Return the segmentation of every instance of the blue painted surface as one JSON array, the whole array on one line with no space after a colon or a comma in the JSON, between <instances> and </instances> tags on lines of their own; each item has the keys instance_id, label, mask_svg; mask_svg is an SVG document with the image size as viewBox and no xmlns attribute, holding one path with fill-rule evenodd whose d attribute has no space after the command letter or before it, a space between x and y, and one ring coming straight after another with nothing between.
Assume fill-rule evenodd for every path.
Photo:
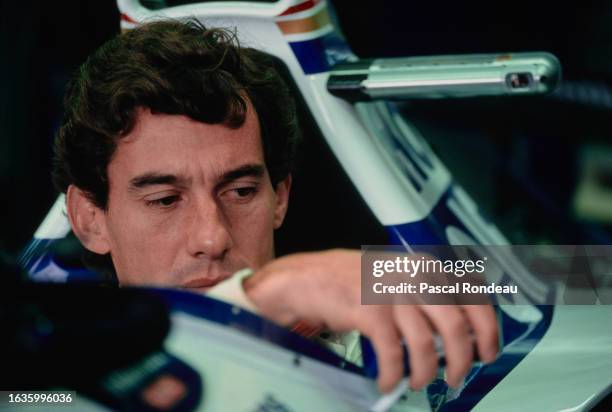
<instances>
[{"instance_id":1,"label":"blue painted surface","mask_svg":"<svg viewBox=\"0 0 612 412\"><path fill-rule=\"evenodd\" d=\"M310 40L291 42L289 44L302 69L305 74L314 74L329 71L334 64L354 57L347 45L334 31L327 34Z\"/></svg>"}]
</instances>

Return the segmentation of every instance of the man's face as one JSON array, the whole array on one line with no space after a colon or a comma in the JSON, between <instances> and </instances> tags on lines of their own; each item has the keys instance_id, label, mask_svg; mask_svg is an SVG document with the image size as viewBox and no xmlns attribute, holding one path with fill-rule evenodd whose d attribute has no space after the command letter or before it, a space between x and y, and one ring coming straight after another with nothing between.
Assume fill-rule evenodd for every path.
<instances>
[{"instance_id":1,"label":"man's face","mask_svg":"<svg viewBox=\"0 0 612 412\"><path fill-rule=\"evenodd\" d=\"M253 107L249 105L245 122L239 129L231 129L224 125L211 125L194 121L185 116L153 114L148 110L140 110L133 131L120 140L108 168L109 194L107 211L97 215L101 236L108 248L121 284L149 284L191 287L204 290L229 277L238 270L246 267L257 268L274 257L273 230L281 225L286 211L290 178L273 188L265 165L259 126Z\"/></svg>"}]
</instances>

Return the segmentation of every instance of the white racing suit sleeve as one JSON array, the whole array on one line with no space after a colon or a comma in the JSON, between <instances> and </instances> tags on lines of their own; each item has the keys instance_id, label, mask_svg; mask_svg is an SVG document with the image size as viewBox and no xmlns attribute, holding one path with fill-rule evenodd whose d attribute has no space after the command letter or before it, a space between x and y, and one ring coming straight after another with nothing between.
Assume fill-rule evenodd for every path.
<instances>
[{"instance_id":1,"label":"white racing suit sleeve","mask_svg":"<svg viewBox=\"0 0 612 412\"><path fill-rule=\"evenodd\" d=\"M252 269L246 268L237 272L231 277L216 285L207 292L207 295L214 298L242 308L257 314L258 312L254 304L250 301L243 288L242 283L244 279L253 273Z\"/></svg>"}]
</instances>

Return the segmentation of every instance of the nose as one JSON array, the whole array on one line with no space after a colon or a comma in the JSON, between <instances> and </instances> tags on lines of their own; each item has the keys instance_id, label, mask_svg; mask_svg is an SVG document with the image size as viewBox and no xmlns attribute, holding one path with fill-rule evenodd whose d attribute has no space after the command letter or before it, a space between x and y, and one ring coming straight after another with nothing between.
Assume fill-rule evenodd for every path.
<instances>
[{"instance_id":1,"label":"nose","mask_svg":"<svg viewBox=\"0 0 612 412\"><path fill-rule=\"evenodd\" d=\"M214 199L200 199L192 206L192 217L189 221L187 246L188 252L191 256L198 258L207 258L211 260L219 260L223 258L228 251L233 245L232 237L229 231L229 221Z\"/></svg>"}]
</instances>

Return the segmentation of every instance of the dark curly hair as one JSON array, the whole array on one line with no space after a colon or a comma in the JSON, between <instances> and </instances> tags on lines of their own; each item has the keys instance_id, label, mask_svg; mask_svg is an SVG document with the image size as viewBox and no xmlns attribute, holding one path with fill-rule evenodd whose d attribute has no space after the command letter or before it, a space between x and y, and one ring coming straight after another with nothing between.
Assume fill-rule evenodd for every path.
<instances>
[{"instance_id":1,"label":"dark curly hair","mask_svg":"<svg viewBox=\"0 0 612 412\"><path fill-rule=\"evenodd\" d=\"M233 33L223 29L208 29L196 20L181 21L168 20L148 23L123 33L107 42L88 58L68 84L64 102L65 110L64 119L55 139L53 180L58 190L65 193L71 183L85 192L96 206L106 210L109 190L107 171L118 141L132 130L138 108L148 108L154 113L185 115L196 121L212 124L224 124L232 128L240 127L245 119L248 98L257 112L260 125L265 161L274 187L290 173L299 132L294 101L280 75L273 57L263 52L250 48L240 47Z\"/></svg>"}]
</instances>

